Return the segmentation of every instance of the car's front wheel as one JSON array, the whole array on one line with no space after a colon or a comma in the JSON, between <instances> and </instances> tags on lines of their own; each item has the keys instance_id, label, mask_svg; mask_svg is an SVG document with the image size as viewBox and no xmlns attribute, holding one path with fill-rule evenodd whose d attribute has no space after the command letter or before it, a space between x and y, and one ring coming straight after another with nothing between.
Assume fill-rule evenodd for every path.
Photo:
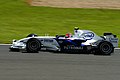
<instances>
[{"instance_id":1,"label":"car's front wheel","mask_svg":"<svg viewBox=\"0 0 120 80\"><path fill-rule=\"evenodd\" d=\"M26 44L26 48L27 52L37 53L41 48L41 43L38 39L34 38L32 38L28 40Z\"/></svg>"}]
</instances>

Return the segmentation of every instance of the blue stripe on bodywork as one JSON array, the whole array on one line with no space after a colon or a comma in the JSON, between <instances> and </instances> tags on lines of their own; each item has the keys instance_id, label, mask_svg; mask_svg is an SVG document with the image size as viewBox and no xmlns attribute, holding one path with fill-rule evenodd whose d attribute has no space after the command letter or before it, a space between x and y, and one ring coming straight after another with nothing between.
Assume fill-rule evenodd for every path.
<instances>
[{"instance_id":1,"label":"blue stripe on bodywork","mask_svg":"<svg viewBox=\"0 0 120 80\"><path fill-rule=\"evenodd\" d=\"M67 42L68 42L76 46L78 45L74 42L72 41L74 40L65 40L67 44Z\"/></svg>"}]
</instances>

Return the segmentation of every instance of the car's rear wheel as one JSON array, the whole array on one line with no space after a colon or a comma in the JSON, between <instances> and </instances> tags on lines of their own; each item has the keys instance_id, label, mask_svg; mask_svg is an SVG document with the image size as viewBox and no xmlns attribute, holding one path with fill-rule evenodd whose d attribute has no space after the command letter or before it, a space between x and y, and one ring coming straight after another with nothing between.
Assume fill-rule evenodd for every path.
<instances>
[{"instance_id":1,"label":"car's rear wheel","mask_svg":"<svg viewBox=\"0 0 120 80\"><path fill-rule=\"evenodd\" d=\"M26 48L27 52L36 53L41 49L41 43L38 39L34 38L32 38L28 40L26 44Z\"/></svg>"},{"instance_id":2,"label":"car's rear wheel","mask_svg":"<svg viewBox=\"0 0 120 80\"><path fill-rule=\"evenodd\" d=\"M112 52L114 52L114 48L112 44L106 41L102 42L101 42L98 47L98 53L102 54L103 55L111 55Z\"/></svg>"}]
</instances>

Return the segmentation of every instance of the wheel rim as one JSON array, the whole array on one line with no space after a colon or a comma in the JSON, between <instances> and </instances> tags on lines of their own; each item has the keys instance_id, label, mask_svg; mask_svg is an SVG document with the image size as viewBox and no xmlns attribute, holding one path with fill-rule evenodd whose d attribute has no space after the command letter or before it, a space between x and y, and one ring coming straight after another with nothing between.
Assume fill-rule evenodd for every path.
<instances>
[{"instance_id":1,"label":"wheel rim","mask_svg":"<svg viewBox=\"0 0 120 80\"><path fill-rule=\"evenodd\" d=\"M112 49L111 45L110 45L106 43L102 44L100 48L102 52L107 54L111 53Z\"/></svg>"},{"instance_id":2,"label":"wheel rim","mask_svg":"<svg viewBox=\"0 0 120 80\"><path fill-rule=\"evenodd\" d=\"M39 47L38 46L36 41L33 41L29 43L30 47L31 50L35 50Z\"/></svg>"},{"instance_id":3,"label":"wheel rim","mask_svg":"<svg viewBox=\"0 0 120 80\"><path fill-rule=\"evenodd\" d=\"M37 40L32 40L28 42L27 47L29 51L33 52L38 51L38 50L40 47L40 42Z\"/></svg>"}]
</instances>

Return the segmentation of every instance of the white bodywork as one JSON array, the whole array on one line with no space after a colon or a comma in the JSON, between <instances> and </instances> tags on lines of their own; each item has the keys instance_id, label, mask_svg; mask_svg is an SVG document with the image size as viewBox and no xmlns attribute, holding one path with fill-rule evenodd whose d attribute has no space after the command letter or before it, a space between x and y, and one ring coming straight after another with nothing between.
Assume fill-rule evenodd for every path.
<instances>
[{"instance_id":1,"label":"white bodywork","mask_svg":"<svg viewBox=\"0 0 120 80\"><path fill-rule=\"evenodd\" d=\"M73 36L78 38L84 38L84 39L87 39L87 41L81 44L85 44L86 45L98 46L96 44L93 44L96 43L97 41L102 40L104 39L94 33L95 33L89 30L77 30L77 33L76 30L74 32L75 35ZM113 44L114 47L117 48L118 47L118 42L119 41L118 38L116 38L113 35L106 35L106 36L103 36L105 39L107 41ZM90 32L91 34L89 34ZM93 34L93 36L91 34ZM85 34L86 34L86 37ZM88 36L87 36L88 35ZM90 35L91 35L91 36Z\"/></svg>"},{"instance_id":2,"label":"white bodywork","mask_svg":"<svg viewBox=\"0 0 120 80\"><path fill-rule=\"evenodd\" d=\"M36 36L38 37L31 36L33 37L29 37L18 40L19 41L13 40L12 46L9 48L15 49L13 48L18 49L24 49L25 51L26 47L26 44L29 39L34 38L35 38L41 41L42 46L48 48L46 49L55 50L59 50L60 49L60 45L58 43L55 38L57 37L51 36ZM82 42L81 45L92 46L96 46L94 47L99 46L97 45L101 42L100 41L104 40L104 39L97 35L93 32L89 30L76 30L74 31L74 35L72 35L72 36L68 38L64 37L60 37L57 39L64 39L73 40L77 39L80 40L78 39L82 40L86 40L86 42ZM112 35L107 35L109 36L102 36L106 39L105 40L113 44L114 47L118 47L118 38L116 38Z\"/></svg>"}]
</instances>

